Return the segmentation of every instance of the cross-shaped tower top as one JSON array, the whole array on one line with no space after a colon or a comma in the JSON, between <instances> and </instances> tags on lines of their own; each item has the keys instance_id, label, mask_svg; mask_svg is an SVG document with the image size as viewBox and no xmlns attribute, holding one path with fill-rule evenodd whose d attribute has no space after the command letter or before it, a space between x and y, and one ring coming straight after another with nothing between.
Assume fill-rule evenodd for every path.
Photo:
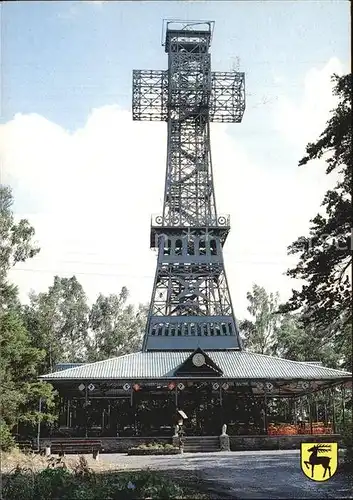
<instances>
[{"instance_id":1,"label":"cross-shaped tower top","mask_svg":"<svg viewBox=\"0 0 353 500\"><path fill-rule=\"evenodd\" d=\"M217 214L214 189L210 148L209 122L241 122L245 107L244 73L234 72L211 72L211 57L209 52L214 22L192 22L166 21L165 26L165 50L168 54L168 70L133 70L133 120L159 120L168 121L168 133L167 171L164 198L163 213L152 220L151 235L151 246L159 249L156 277L144 345L144 349L192 349L198 347L211 349L240 348L240 341L234 317L223 264L222 248L229 230L229 217Z\"/></svg>"}]
</instances>

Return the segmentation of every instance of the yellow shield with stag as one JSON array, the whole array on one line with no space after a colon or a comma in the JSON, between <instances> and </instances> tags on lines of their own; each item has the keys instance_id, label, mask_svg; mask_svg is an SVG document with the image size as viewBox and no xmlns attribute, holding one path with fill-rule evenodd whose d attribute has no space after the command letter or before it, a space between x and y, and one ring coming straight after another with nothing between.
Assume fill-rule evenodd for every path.
<instances>
[{"instance_id":1,"label":"yellow shield with stag","mask_svg":"<svg viewBox=\"0 0 353 500\"><path fill-rule=\"evenodd\" d=\"M332 443L301 443L301 468L304 474L309 478L315 481L325 481L331 478L336 473L338 465L338 444L334 442Z\"/></svg>"}]
</instances>

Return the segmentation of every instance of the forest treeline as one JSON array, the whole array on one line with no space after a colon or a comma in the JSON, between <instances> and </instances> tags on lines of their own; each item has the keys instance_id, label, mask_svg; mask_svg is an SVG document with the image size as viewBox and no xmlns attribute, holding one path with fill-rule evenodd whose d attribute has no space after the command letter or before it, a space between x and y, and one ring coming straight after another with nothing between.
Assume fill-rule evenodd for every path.
<instances>
[{"instance_id":1,"label":"forest treeline","mask_svg":"<svg viewBox=\"0 0 353 500\"><path fill-rule=\"evenodd\" d=\"M14 221L12 189L8 186L0 185L0 382L0 441L4 447L21 422L33 427L41 420L53 421L56 417L55 404L55 392L50 384L38 381L38 376L54 370L58 362L92 362L137 351L141 348L147 313L147 305L128 305L128 290L123 286L118 294L99 295L93 304L89 305L84 289L75 276L69 278L56 276L47 291L39 293L31 292L28 303L21 305L17 288L9 279L9 271L18 263L33 258L40 250L34 242L35 230L27 220ZM247 295L249 318L238 322L245 347L254 352L302 361L320 361L326 366L351 370L352 361L351 286L350 280L352 243L351 239L352 217L350 190L352 182L352 128L351 101L352 75L334 76L334 92L338 99L338 105L331 113L325 129L317 141L307 146L306 155L298 164L305 165L318 158L325 159L328 175L335 171L339 179L335 189L327 192L322 203L322 213L311 220L310 235L299 237L287 251L298 255L298 265L289 271L287 275L305 280L301 290L296 290L286 304L281 304L279 295L267 291L256 283ZM46 401L44 411L38 412L39 397Z\"/></svg>"}]
</instances>

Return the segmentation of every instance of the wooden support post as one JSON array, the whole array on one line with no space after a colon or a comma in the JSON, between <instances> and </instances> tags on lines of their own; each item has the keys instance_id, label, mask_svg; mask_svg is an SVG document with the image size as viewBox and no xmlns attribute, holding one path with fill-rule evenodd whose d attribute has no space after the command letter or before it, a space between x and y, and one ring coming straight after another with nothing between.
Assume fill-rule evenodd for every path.
<instances>
[{"instance_id":1,"label":"wooden support post","mask_svg":"<svg viewBox=\"0 0 353 500\"><path fill-rule=\"evenodd\" d=\"M267 391L265 387L264 398L264 433L267 434L268 432L268 423L267 406Z\"/></svg>"},{"instance_id":2,"label":"wooden support post","mask_svg":"<svg viewBox=\"0 0 353 500\"><path fill-rule=\"evenodd\" d=\"M319 420L318 409L317 394L314 395L315 406L316 422L320 421Z\"/></svg>"},{"instance_id":3,"label":"wooden support post","mask_svg":"<svg viewBox=\"0 0 353 500\"><path fill-rule=\"evenodd\" d=\"M134 392L133 387L131 387L130 391L130 402L132 414L134 421L133 420L134 432L135 437L137 434L137 412L136 397L134 396Z\"/></svg>"},{"instance_id":4,"label":"wooden support post","mask_svg":"<svg viewBox=\"0 0 353 500\"><path fill-rule=\"evenodd\" d=\"M220 386L219 392L220 410L220 421L221 427L223 426L224 422L223 405L222 391L222 387Z\"/></svg>"},{"instance_id":5,"label":"wooden support post","mask_svg":"<svg viewBox=\"0 0 353 500\"><path fill-rule=\"evenodd\" d=\"M345 386L343 385L341 385L341 391L342 409L342 427L341 431L343 431L345 428Z\"/></svg>"},{"instance_id":6,"label":"wooden support post","mask_svg":"<svg viewBox=\"0 0 353 500\"><path fill-rule=\"evenodd\" d=\"M67 427L70 427L70 401L68 398L67 403L67 414L66 423Z\"/></svg>"},{"instance_id":7,"label":"wooden support post","mask_svg":"<svg viewBox=\"0 0 353 500\"><path fill-rule=\"evenodd\" d=\"M310 431L311 436L313 434L313 430L312 413L311 402L312 402L310 393L309 395L307 395L308 408L309 412L309 415Z\"/></svg>"},{"instance_id":8,"label":"wooden support post","mask_svg":"<svg viewBox=\"0 0 353 500\"><path fill-rule=\"evenodd\" d=\"M336 421L335 402L335 388L331 388L331 395L332 413L332 423L333 433L336 433L337 429L336 428Z\"/></svg>"},{"instance_id":9,"label":"wooden support post","mask_svg":"<svg viewBox=\"0 0 353 500\"><path fill-rule=\"evenodd\" d=\"M324 397L324 419L325 427L326 427L328 423L327 406L327 395L326 390L323 395Z\"/></svg>"},{"instance_id":10,"label":"wooden support post","mask_svg":"<svg viewBox=\"0 0 353 500\"><path fill-rule=\"evenodd\" d=\"M85 437L88 437L88 389L87 384L86 382L85 389Z\"/></svg>"},{"instance_id":11,"label":"wooden support post","mask_svg":"<svg viewBox=\"0 0 353 500\"><path fill-rule=\"evenodd\" d=\"M297 405L295 397L294 400L294 424L297 425Z\"/></svg>"}]
</instances>

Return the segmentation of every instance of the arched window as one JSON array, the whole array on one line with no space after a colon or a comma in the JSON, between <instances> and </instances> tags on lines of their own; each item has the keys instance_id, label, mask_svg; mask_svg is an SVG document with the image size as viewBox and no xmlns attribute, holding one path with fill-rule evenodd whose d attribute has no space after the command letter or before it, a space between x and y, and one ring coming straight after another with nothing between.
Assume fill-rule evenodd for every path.
<instances>
[{"instance_id":1,"label":"arched window","mask_svg":"<svg viewBox=\"0 0 353 500\"><path fill-rule=\"evenodd\" d=\"M175 243L175 255L182 255L183 245L183 241L181 239L177 239Z\"/></svg>"},{"instance_id":2,"label":"arched window","mask_svg":"<svg viewBox=\"0 0 353 500\"><path fill-rule=\"evenodd\" d=\"M211 239L210 242L210 249L211 255L217 255L217 244L215 239Z\"/></svg>"},{"instance_id":3,"label":"arched window","mask_svg":"<svg viewBox=\"0 0 353 500\"><path fill-rule=\"evenodd\" d=\"M187 246L187 254L191 256L193 256L195 253L195 248L194 241L190 240L189 239Z\"/></svg>"},{"instance_id":4,"label":"arched window","mask_svg":"<svg viewBox=\"0 0 353 500\"><path fill-rule=\"evenodd\" d=\"M171 240L169 238L165 238L164 243L164 255L170 255L171 249Z\"/></svg>"},{"instance_id":5,"label":"arched window","mask_svg":"<svg viewBox=\"0 0 353 500\"><path fill-rule=\"evenodd\" d=\"M200 240L199 243L199 253L200 257L202 255L206 255L206 244L205 240Z\"/></svg>"}]
</instances>

